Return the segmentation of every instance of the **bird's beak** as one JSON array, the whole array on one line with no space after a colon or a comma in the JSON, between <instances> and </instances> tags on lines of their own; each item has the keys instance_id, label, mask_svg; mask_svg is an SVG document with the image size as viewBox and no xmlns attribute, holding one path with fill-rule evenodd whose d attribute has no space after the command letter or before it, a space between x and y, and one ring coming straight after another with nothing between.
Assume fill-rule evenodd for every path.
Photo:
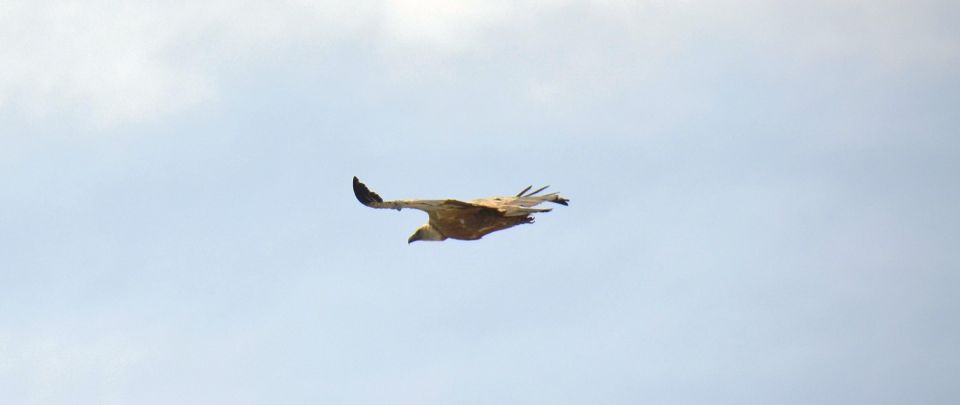
<instances>
[{"instance_id":1,"label":"bird's beak","mask_svg":"<svg viewBox=\"0 0 960 405\"><path fill-rule=\"evenodd\" d=\"M414 241L419 240L416 236L418 235L411 235L408 239L408 244L412 243Z\"/></svg>"}]
</instances>

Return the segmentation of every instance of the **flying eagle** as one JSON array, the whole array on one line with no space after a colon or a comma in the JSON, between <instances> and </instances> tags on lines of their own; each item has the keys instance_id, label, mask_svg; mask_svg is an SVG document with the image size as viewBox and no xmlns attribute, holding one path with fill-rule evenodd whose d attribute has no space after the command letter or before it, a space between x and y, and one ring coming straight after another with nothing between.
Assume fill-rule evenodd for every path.
<instances>
[{"instance_id":1,"label":"flying eagle","mask_svg":"<svg viewBox=\"0 0 960 405\"><path fill-rule=\"evenodd\" d=\"M421 226L409 237L408 244L418 240L433 241L442 241L448 238L463 240L477 240L489 233L509 228L519 224L533 223L534 219L531 214L541 212L550 212L550 208L531 208L547 201L567 206L569 201L555 193L536 195L547 187L528 193L531 187L526 188L515 196L486 198L464 201L454 199L434 200L405 200L385 201L377 194L370 190L354 176L353 187L356 197L363 204L371 208L390 209L414 208L425 212L429 215L429 222Z\"/></svg>"}]
</instances>

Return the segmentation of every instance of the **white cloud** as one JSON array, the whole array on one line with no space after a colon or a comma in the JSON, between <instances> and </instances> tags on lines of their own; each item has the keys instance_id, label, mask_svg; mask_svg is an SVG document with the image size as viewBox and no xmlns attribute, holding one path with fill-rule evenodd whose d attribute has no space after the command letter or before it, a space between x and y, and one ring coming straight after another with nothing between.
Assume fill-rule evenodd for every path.
<instances>
[{"instance_id":1,"label":"white cloud","mask_svg":"<svg viewBox=\"0 0 960 405\"><path fill-rule=\"evenodd\" d=\"M130 120L139 120L195 104L211 96L210 86L198 70L174 63L168 55L183 34L175 32L177 27L163 27L163 13L148 4L124 7L120 4L68 2L25 2L8 5L0 22L0 42L4 43L2 59L9 62L0 67L0 101L6 105L17 103L29 113L44 115L73 109L82 114L88 114L99 124L110 124Z\"/></svg>"},{"instance_id":2,"label":"white cloud","mask_svg":"<svg viewBox=\"0 0 960 405\"><path fill-rule=\"evenodd\" d=\"M31 115L46 117L72 113L85 117L96 126L108 126L151 119L188 108L215 98L217 94L216 68L218 64L241 62L286 41L307 37L333 38L353 28L358 16L370 13L361 7L343 7L334 2L310 2L293 1L236 3L225 1L199 2L142 1L138 2L54 0L5 3L0 8L0 73L0 107L17 109Z\"/></svg>"},{"instance_id":3,"label":"white cloud","mask_svg":"<svg viewBox=\"0 0 960 405\"><path fill-rule=\"evenodd\" d=\"M956 65L960 52L943 24L929 24L937 19L936 7L855 1L803 3L741 0L705 4L668 0L634 1L612 0L597 1L555 0L522 2L504 1L385 0L362 2L292 0L235 2L220 0L201 2L177 1L45 0L3 2L0 12L0 107L43 118L71 116L100 127L148 121L217 100L220 70L248 64L289 45L305 45L315 49L350 38L375 47L387 70L399 80L441 80L456 77L447 64L460 55L487 55L523 75L520 92L533 104L608 94L628 83L677 67L671 57L687 49L712 49L706 42L726 43L734 50L743 48L736 42L796 59L797 63L845 58L911 68L921 64Z\"/></svg>"},{"instance_id":4,"label":"white cloud","mask_svg":"<svg viewBox=\"0 0 960 405\"><path fill-rule=\"evenodd\" d=\"M509 17L510 5L501 1L486 1L470 0L453 2L441 0L388 0L385 4L383 19L384 34L391 40L403 43L427 43L441 48L458 49L467 41L486 25L490 25Z\"/></svg>"},{"instance_id":5,"label":"white cloud","mask_svg":"<svg viewBox=\"0 0 960 405\"><path fill-rule=\"evenodd\" d=\"M484 46L499 29L528 20L541 13L571 4L571 0L524 2L467 0L458 2L438 1L387 0L358 4L353 2L296 0L232 2L147 1L129 2L105 0L45 0L7 3L0 7L0 61L0 107L43 119L66 116L100 127L152 120L216 100L219 92L218 70L248 64L265 54L292 44L306 44L314 49L352 37L377 48L389 72L401 81L408 71L441 66L447 57L462 52L475 52ZM537 87L557 86L537 83Z\"/></svg>"}]
</instances>

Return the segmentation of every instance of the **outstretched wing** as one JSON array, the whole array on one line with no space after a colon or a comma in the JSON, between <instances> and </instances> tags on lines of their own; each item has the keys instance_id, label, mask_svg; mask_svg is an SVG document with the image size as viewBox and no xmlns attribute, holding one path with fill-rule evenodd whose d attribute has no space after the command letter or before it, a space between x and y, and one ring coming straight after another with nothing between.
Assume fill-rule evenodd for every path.
<instances>
[{"instance_id":1,"label":"outstretched wing","mask_svg":"<svg viewBox=\"0 0 960 405\"><path fill-rule=\"evenodd\" d=\"M550 186L542 187L530 193L525 193L533 186L528 186L514 197L501 197L502 200L508 200L509 203L519 205L525 207L530 207L535 206L543 202L547 201L562 205L568 205L568 199L560 197L558 193L550 193L540 196L536 195Z\"/></svg>"},{"instance_id":2,"label":"outstretched wing","mask_svg":"<svg viewBox=\"0 0 960 405\"><path fill-rule=\"evenodd\" d=\"M441 210L453 209L476 208L488 208L488 207L467 202L452 199L440 200L403 200L385 201L376 193L372 191L355 176L353 179L353 187L356 197L362 204L372 208L401 210L403 208L411 208L421 210L430 213Z\"/></svg>"},{"instance_id":3,"label":"outstretched wing","mask_svg":"<svg viewBox=\"0 0 960 405\"><path fill-rule=\"evenodd\" d=\"M543 195L536 195L541 191L545 190L548 186L543 187L530 193L526 193L531 188L529 186L515 196L487 198L469 201L473 204L494 208L496 208L506 216L517 216L526 215L539 212L548 212L552 210L548 208L532 208L544 202L551 202L562 205L568 205L568 199L560 197L558 193L551 193Z\"/></svg>"}]
</instances>

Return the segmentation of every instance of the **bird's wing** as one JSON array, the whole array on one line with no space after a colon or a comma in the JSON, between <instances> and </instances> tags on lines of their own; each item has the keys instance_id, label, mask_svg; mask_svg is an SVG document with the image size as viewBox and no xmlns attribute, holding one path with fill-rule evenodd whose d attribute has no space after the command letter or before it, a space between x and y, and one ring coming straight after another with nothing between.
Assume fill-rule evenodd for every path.
<instances>
[{"instance_id":1,"label":"bird's wing","mask_svg":"<svg viewBox=\"0 0 960 405\"><path fill-rule=\"evenodd\" d=\"M568 199L560 197L558 193L551 193L543 195L535 195L547 188L546 186L530 193L525 193L532 187L528 187L515 196L487 198L474 200L470 201L472 204L495 208L502 212L506 216L514 216L525 215L538 212L548 212L552 210L548 208L531 208L547 201L563 205L568 205Z\"/></svg>"},{"instance_id":2,"label":"bird's wing","mask_svg":"<svg viewBox=\"0 0 960 405\"><path fill-rule=\"evenodd\" d=\"M475 205L497 210L502 216L521 216L541 212L548 212L552 210L548 208L529 208L532 206L537 204L521 205L511 197L499 197L497 198L491 198L471 200L470 203Z\"/></svg>"},{"instance_id":3,"label":"bird's wing","mask_svg":"<svg viewBox=\"0 0 960 405\"><path fill-rule=\"evenodd\" d=\"M376 193L372 191L355 176L353 179L353 187L356 197L362 204L372 208L401 210L403 208L411 208L421 210L430 213L441 210L457 210L470 208L477 209L489 209L490 207L453 199L435 200L401 200L385 201Z\"/></svg>"},{"instance_id":4,"label":"bird's wing","mask_svg":"<svg viewBox=\"0 0 960 405\"><path fill-rule=\"evenodd\" d=\"M529 186L513 197L499 197L503 200L507 200L509 204L518 205L525 207L531 207L547 201L563 205L568 205L568 199L560 197L558 193L550 193L543 195L536 195L550 186L545 186L527 194L527 191L533 187Z\"/></svg>"}]
</instances>

